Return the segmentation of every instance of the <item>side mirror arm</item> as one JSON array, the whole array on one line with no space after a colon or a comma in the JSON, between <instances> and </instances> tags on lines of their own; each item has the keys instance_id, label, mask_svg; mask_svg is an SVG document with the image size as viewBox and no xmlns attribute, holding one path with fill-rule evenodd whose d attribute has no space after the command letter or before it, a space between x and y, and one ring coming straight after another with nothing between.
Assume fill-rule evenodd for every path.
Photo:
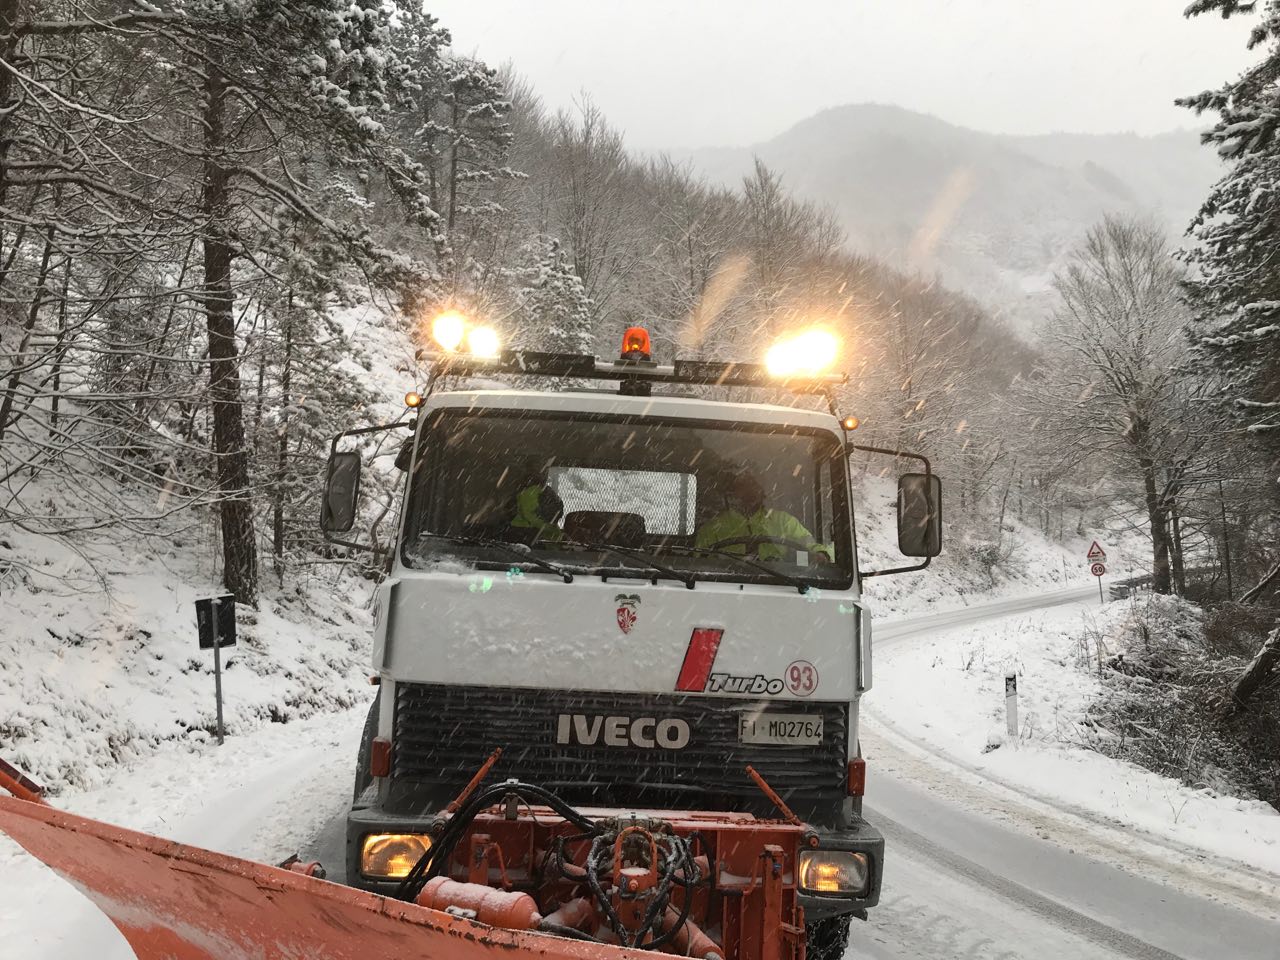
<instances>
[{"instance_id":1,"label":"side mirror arm","mask_svg":"<svg viewBox=\"0 0 1280 960\"><path fill-rule=\"evenodd\" d=\"M333 437L330 447L330 459L338 452L339 442L346 438L369 435L397 429L413 429L417 421L400 421L395 423L385 424L345 431ZM322 528L322 534L327 542L353 549L372 552L376 555L394 553L392 548L376 547L372 544L344 539Z\"/></svg>"},{"instance_id":2,"label":"side mirror arm","mask_svg":"<svg viewBox=\"0 0 1280 960\"><path fill-rule=\"evenodd\" d=\"M922 455L895 449L883 448L854 444L846 444L846 452L858 451L889 456L899 459L909 459L919 461L923 466L923 471L927 476L932 473L930 460Z\"/></svg>"},{"instance_id":3,"label":"side mirror arm","mask_svg":"<svg viewBox=\"0 0 1280 960\"><path fill-rule=\"evenodd\" d=\"M908 459L918 461L923 465L925 476L932 475L931 463L929 459L923 455L896 449L875 447L856 444L846 444L846 452L850 453L855 451L888 456L898 459ZM874 577L892 575L923 570L929 566L933 557L925 557L921 563L907 566L865 571L861 570L857 571L859 580Z\"/></svg>"}]
</instances>

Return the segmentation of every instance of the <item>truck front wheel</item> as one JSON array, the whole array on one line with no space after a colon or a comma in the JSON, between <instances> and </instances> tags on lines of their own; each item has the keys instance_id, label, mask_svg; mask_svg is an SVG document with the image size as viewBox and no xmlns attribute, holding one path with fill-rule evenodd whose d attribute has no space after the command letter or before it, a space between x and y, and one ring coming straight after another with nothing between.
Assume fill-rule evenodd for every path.
<instances>
[{"instance_id":1,"label":"truck front wheel","mask_svg":"<svg viewBox=\"0 0 1280 960\"><path fill-rule=\"evenodd\" d=\"M380 706L380 690L370 708L363 731L357 762L354 780L353 800L358 802L361 796L372 782L372 775L370 771L371 749L372 741L377 734Z\"/></svg>"},{"instance_id":2,"label":"truck front wheel","mask_svg":"<svg viewBox=\"0 0 1280 960\"><path fill-rule=\"evenodd\" d=\"M852 917L847 915L820 920L806 925L807 944L805 953L807 960L841 960L847 948Z\"/></svg>"}]
</instances>

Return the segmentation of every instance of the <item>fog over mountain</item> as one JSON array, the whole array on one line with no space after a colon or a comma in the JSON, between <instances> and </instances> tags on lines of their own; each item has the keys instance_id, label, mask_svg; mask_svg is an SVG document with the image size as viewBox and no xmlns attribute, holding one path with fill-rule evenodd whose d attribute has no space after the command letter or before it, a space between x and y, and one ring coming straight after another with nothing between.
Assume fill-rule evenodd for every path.
<instances>
[{"instance_id":1,"label":"fog over mountain","mask_svg":"<svg viewBox=\"0 0 1280 960\"><path fill-rule=\"evenodd\" d=\"M905 268L937 275L1009 316L1018 328L1031 333L1052 305L1050 278L1089 226L1109 212L1145 213L1167 228L1176 245L1221 168L1211 149L1202 147L1195 132L1179 131L1156 136L1063 134L1012 136L974 131L898 107L864 104L824 110L765 143L743 148L713 148L675 153L713 181L735 185L757 157L782 174L787 185L804 197L832 206L855 248Z\"/></svg>"}]
</instances>

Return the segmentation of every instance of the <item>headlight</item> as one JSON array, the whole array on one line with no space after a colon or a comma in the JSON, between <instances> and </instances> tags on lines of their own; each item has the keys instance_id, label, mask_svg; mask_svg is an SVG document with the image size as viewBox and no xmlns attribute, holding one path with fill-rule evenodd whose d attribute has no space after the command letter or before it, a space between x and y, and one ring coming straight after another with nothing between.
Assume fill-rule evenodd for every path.
<instances>
[{"instance_id":1,"label":"headlight","mask_svg":"<svg viewBox=\"0 0 1280 960\"><path fill-rule=\"evenodd\" d=\"M834 895L863 895L869 886L869 858L864 852L820 851L801 852L799 864L800 888L807 893Z\"/></svg>"},{"instance_id":2,"label":"headlight","mask_svg":"<svg viewBox=\"0 0 1280 960\"><path fill-rule=\"evenodd\" d=\"M431 848L431 839L425 835L411 834L375 834L364 837L361 859L361 872L365 877L396 879L404 878L418 861Z\"/></svg>"}]
</instances>

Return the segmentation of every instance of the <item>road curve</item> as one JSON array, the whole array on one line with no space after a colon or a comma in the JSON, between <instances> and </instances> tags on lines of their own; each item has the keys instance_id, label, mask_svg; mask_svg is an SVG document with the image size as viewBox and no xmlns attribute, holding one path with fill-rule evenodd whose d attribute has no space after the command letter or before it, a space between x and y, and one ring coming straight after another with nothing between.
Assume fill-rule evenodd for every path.
<instances>
[{"instance_id":1,"label":"road curve","mask_svg":"<svg viewBox=\"0 0 1280 960\"><path fill-rule=\"evenodd\" d=\"M906 636L928 634L1028 611L1093 600L1097 604L1097 586L1082 586L1031 595L1024 595L924 615L873 623L873 641L878 644Z\"/></svg>"},{"instance_id":2,"label":"road curve","mask_svg":"<svg viewBox=\"0 0 1280 960\"><path fill-rule=\"evenodd\" d=\"M1014 829L983 814L980 790L969 789L965 802L941 794L933 784L917 782L910 774L911 765L889 741L869 733L862 741L873 776L868 785L867 817L887 835L884 899L866 924L857 924L848 957L899 958L981 957L1016 958L1091 958L1276 960L1280 955L1280 908L1249 913L1096 860L1060 844ZM878 625L875 639L897 641L1050 606L1078 602L1097 602L1095 588L1087 587L1007 600ZM891 717L891 703L878 706Z\"/></svg>"}]
</instances>

